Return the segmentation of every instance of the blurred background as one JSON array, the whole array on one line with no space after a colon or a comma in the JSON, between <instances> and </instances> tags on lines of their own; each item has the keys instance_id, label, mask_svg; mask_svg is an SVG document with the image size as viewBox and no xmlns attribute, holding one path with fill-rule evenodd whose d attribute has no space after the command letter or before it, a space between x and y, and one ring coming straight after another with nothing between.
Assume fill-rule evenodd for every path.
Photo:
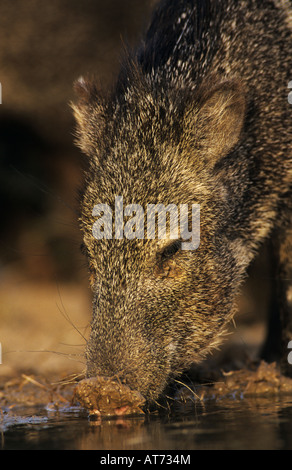
<instances>
[{"instance_id":1,"label":"blurred background","mask_svg":"<svg viewBox=\"0 0 292 470\"><path fill-rule=\"evenodd\" d=\"M81 239L78 226L76 202L77 191L82 179L80 152L74 145L74 124L69 102L74 101L73 82L81 75L94 75L105 89L113 82L119 66L123 43L134 45L147 26L155 0L49 0L0 0L0 81L2 85L2 103L0 107L0 191L1 213L0 254L0 341L2 348L0 375L16 374L23 370L33 372L49 373L62 371L66 373L82 371L84 367L83 354L85 341L88 336L91 311L91 299L85 262L79 250ZM255 311L266 309L268 269L264 267L266 277L260 277L260 285L251 284L258 297L257 304L252 303L249 295L244 297L242 304L247 324ZM265 334L261 323L256 332L255 344ZM238 340L241 345L247 340L240 334Z\"/></svg>"},{"instance_id":2,"label":"blurred background","mask_svg":"<svg viewBox=\"0 0 292 470\"><path fill-rule=\"evenodd\" d=\"M23 370L55 371L59 368L73 370L83 368L82 353L91 313L91 302L87 271L79 248L81 239L78 226L76 202L78 188L82 181L80 152L74 145L74 123L69 103L76 98L73 91L73 82L81 75L95 76L103 89L109 87L118 71L123 44L134 45L148 25L153 0L53 0L49 2L42 0L0 0L0 80L2 87L2 103L0 107L0 191L1 213L0 254L0 340L2 348L2 362L0 374L8 374Z\"/></svg>"}]
</instances>

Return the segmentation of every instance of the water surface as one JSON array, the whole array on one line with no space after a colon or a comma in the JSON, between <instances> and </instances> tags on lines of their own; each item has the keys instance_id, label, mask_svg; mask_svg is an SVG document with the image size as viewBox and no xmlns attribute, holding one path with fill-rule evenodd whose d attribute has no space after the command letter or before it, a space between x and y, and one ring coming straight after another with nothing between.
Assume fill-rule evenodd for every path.
<instances>
[{"instance_id":1,"label":"water surface","mask_svg":"<svg viewBox=\"0 0 292 470\"><path fill-rule=\"evenodd\" d=\"M66 408L55 411L41 407L22 407L2 410L0 422L1 449L6 450L12 449L99 450L178 450L229 449L272 449L279 450L292 449L292 397L284 398L264 398L237 400L208 401L173 405L170 410L163 410L158 414L151 414L140 417L133 417L92 421L85 413L73 408Z\"/></svg>"}]
</instances>

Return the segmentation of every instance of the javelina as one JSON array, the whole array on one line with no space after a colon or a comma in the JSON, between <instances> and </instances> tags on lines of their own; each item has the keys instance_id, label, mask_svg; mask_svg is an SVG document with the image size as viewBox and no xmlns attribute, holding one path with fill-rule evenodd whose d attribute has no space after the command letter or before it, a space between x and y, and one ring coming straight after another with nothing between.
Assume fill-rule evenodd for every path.
<instances>
[{"instance_id":1,"label":"javelina","mask_svg":"<svg viewBox=\"0 0 292 470\"><path fill-rule=\"evenodd\" d=\"M94 301L91 334L86 348L87 376L116 377L148 399L157 397L172 377L203 358L222 341L224 330L236 311L236 297L247 270L263 241L275 231L281 237L280 266L284 276L280 298L286 372L292 372L287 360L288 339L292 339L291 310L291 293L287 281L291 276L291 246L288 242L292 175L292 109L287 100L290 75L292 42L289 22L290 2L265 0L166 0L158 5L144 42L137 51L127 53L115 86L106 96L98 91L95 83L81 79L75 84L81 99L77 105L73 105L78 124L77 131L79 145L88 158L84 190L81 197L81 227L84 234L84 249L88 257ZM146 210L147 204L200 204L200 246L195 250L182 250L182 237L162 239L113 237L96 240L93 234L93 226L97 219L93 214L93 207L102 202L114 210L116 196L123 197L123 205L138 204Z\"/></svg>"}]
</instances>

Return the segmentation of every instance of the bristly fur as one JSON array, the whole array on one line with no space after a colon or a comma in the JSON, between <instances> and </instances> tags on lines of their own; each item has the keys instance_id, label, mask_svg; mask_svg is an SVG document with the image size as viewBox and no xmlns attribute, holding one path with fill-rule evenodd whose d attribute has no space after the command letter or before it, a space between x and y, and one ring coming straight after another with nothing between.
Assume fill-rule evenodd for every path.
<instances>
[{"instance_id":1,"label":"bristly fur","mask_svg":"<svg viewBox=\"0 0 292 470\"><path fill-rule=\"evenodd\" d=\"M100 94L95 85L80 79L77 86L81 99L74 109L78 125L77 132L78 143L89 162L80 208L80 221L89 262L94 299L91 337L86 350L88 375L117 376L149 398L156 398L162 391L170 378L194 362L198 362L220 343L227 324L236 312L236 297L249 265L261 244L277 226L284 239L284 224L291 202L292 168L292 110L287 100L291 68L292 37L289 22L290 9L278 0L163 0L157 7L143 44L125 59L113 91L107 96ZM188 252L179 249L179 243L169 248L170 240L96 240L91 231L96 218L92 216L93 207L100 202L114 207L115 196L123 196L124 204L137 203L144 208L150 203L201 204L201 243L197 250ZM284 301L282 318L286 341L292 331L290 309ZM287 262L282 271L287 275Z\"/></svg>"}]
</instances>

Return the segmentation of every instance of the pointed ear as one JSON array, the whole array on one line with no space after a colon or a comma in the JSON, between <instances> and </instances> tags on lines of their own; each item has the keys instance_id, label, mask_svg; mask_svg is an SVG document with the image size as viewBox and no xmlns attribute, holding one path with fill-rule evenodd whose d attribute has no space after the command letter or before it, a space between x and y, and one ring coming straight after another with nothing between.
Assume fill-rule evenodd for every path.
<instances>
[{"instance_id":1,"label":"pointed ear","mask_svg":"<svg viewBox=\"0 0 292 470\"><path fill-rule=\"evenodd\" d=\"M74 89L79 97L79 101L77 104L71 103L76 122L76 129L75 133L76 139L76 143L85 154L89 155L96 154L97 149L105 126L104 109L101 96L98 91L94 83L84 79L82 76L74 84Z\"/></svg>"},{"instance_id":2,"label":"pointed ear","mask_svg":"<svg viewBox=\"0 0 292 470\"><path fill-rule=\"evenodd\" d=\"M245 97L240 82L234 81L225 81L215 87L207 89L207 87L200 91L195 112L191 111L187 113L186 118L187 127L193 126L192 135L193 144L197 150L201 152L203 157L213 165L222 157L228 154L237 143L243 126L245 115Z\"/></svg>"}]
</instances>

